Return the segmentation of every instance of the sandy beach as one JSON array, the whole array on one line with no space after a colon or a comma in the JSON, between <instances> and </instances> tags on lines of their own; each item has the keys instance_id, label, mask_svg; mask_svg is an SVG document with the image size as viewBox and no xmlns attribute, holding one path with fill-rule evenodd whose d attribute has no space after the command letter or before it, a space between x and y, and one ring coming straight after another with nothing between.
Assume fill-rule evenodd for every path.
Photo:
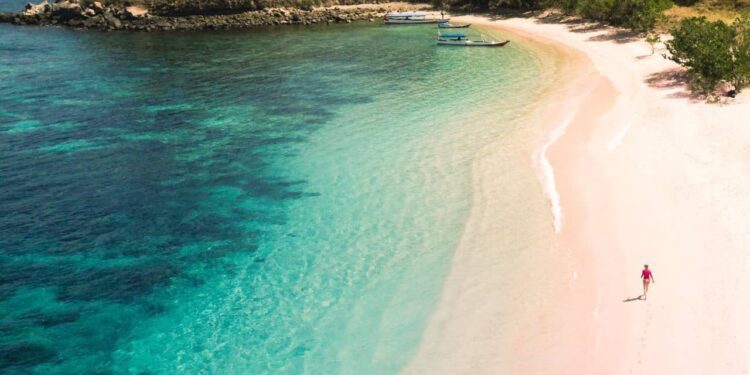
<instances>
[{"instance_id":1,"label":"sandy beach","mask_svg":"<svg viewBox=\"0 0 750 375\"><path fill-rule=\"evenodd\" d=\"M443 296L426 332L420 349L405 373L614 374L653 372L668 374L745 374L750 370L750 322L744 317L750 309L750 256L744 246L750 243L750 200L743 194L750 181L750 95L746 92L728 104L709 104L692 98L675 75L677 65L661 56L663 49L652 55L648 43L615 30L574 23L547 23L540 20L515 18L492 21L481 17L460 17L453 20L500 28L519 40L526 38L556 45L572 62L564 70L564 84L550 94L550 104L540 109L537 125L549 130L528 162L539 170L540 186L550 199L550 224L557 228L553 242L513 259L503 258L492 216L504 207L493 195L499 183L490 150L479 155L474 165L475 203L444 288ZM639 277L644 262L651 266L655 279L647 301L639 298L642 289Z\"/></svg>"}]
</instances>

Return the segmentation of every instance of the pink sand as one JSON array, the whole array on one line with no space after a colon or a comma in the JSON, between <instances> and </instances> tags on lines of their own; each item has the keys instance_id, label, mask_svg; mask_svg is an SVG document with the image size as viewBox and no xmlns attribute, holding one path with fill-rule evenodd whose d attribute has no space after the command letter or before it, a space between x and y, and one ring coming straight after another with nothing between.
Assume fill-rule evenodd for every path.
<instances>
[{"instance_id":1,"label":"pink sand","mask_svg":"<svg viewBox=\"0 0 750 375\"><path fill-rule=\"evenodd\" d=\"M540 139L540 184L554 189L548 193L559 227L551 249L537 249L546 258L520 276L499 272L498 238L486 228L498 206L492 204L491 193L499 180L493 178L492 159L486 156L475 163L475 205L445 285L443 296L425 334L421 348L405 373L539 374L744 374L750 370L750 250L750 196L750 96L745 92L736 101L721 106L688 99L684 88L669 81L677 65L652 52L644 41L613 38L615 30L570 31L583 25L544 24L534 19L489 20L479 17L462 17L454 21L494 26L514 34L518 43L525 37L558 45L575 63L566 70L566 85L550 95L554 99L537 124L558 132L552 143ZM641 295L640 273L644 262L650 265L657 282L651 286L648 300L624 301ZM552 169L544 173L546 160Z\"/></svg>"}]
</instances>

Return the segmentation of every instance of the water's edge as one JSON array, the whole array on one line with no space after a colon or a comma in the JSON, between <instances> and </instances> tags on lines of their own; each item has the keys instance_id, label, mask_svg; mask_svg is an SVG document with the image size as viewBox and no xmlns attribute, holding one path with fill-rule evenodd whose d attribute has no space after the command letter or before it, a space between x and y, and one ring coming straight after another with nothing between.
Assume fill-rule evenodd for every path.
<instances>
[{"instance_id":1,"label":"water's edge","mask_svg":"<svg viewBox=\"0 0 750 375\"><path fill-rule=\"evenodd\" d=\"M576 95L571 101L572 86L591 64L582 55L566 47L554 44L511 29L501 28L521 40L549 65L544 66L553 74L533 106L526 113L523 121L529 125L525 133L517 137L525 140L520 147L511 147L505 139L498 139L478 152L472 167L473 202L459 243L453 255L451 269L444 281L441 300L434 312L421 342L420 348L403 373L455 373L470 368L505 373L509 371L519 335L527 325L538 323L528 318L551 298L548 285L555 283L547 279L544 270L565 264L556 248L556 235L562 224L562 215L554 183L554 172L546 159L546 151L564 132L574 115L579 102ZM522 193L504 185L509 173L502 168L508 159L516 159L516 163L525 164L526 172L514 176L533 180L535 189ZM525 198L523 210L516 211L519 197ZM517 243L511 240L521 235L528 241ZM499 30L493 25L485 25L488 30Z\"/></svg>"},{"instance_id":2,"label":"water's edge","mask_svg":"<svg viewBox=\"0 0 750 375\"><path fill-rule=\"evenodd\" d=\"M549 226L549 208L543 200L527 151L539 130L526 122L546 87L550 62L517 39L503 49L436 49L433 28L382 28L377 25L332 26L244 33L127 34L78 33L59 29L1 27L5 36L0 42L0 65L9 79L0 84L0 183L2 330L2 369L54 373L97 371L166 373L171 371L225 373L270 372L394 373L401 369L418 348L427 321L440 299L441 286L473 209L472 165L500 138L507 153L497 164L507 216L499 219L508 263L512 264L515 251L545 238L535 228ZM520 215L526 220L519 228L511 225Z\"/></svg>"}]
</instances>

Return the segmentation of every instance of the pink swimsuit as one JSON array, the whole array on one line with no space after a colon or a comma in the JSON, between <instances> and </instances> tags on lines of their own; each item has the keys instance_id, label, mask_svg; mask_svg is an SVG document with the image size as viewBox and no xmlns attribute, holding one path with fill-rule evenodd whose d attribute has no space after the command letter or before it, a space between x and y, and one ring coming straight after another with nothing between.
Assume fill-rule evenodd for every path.
<instances>
[{"instance_id":1,"label":"pink swimsuit","mask_svg":"<svg viewBox=\"0 0 750 375\"><path fill-rule=\"evenodd\" d=\"M644 269L642 272L642 278L645 280L650 280L651 278L651 271L648 269Z\"/></svg>"}]
</instances>

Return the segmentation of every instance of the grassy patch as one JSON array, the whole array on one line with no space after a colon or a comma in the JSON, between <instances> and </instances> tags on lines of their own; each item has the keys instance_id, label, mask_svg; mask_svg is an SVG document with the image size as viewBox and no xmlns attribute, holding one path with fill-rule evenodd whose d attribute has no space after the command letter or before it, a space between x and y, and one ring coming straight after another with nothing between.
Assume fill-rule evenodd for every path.
<instances>
[{"instance_id":1,"label":"grassy patch","mask_svg":"<svg viewBox=\"0 0 750 375\"><path fill-rule=\"evenodd\" d=\"M721 20L728 24L733 22L743 11L750 11L750 0L703 0L692 6L680 6L676 5L664 12L666 18L658 27L659 31L667 31L678 23L680 20L693 17L705 17L711 21Z\"/></svg>"}]
</instances>

